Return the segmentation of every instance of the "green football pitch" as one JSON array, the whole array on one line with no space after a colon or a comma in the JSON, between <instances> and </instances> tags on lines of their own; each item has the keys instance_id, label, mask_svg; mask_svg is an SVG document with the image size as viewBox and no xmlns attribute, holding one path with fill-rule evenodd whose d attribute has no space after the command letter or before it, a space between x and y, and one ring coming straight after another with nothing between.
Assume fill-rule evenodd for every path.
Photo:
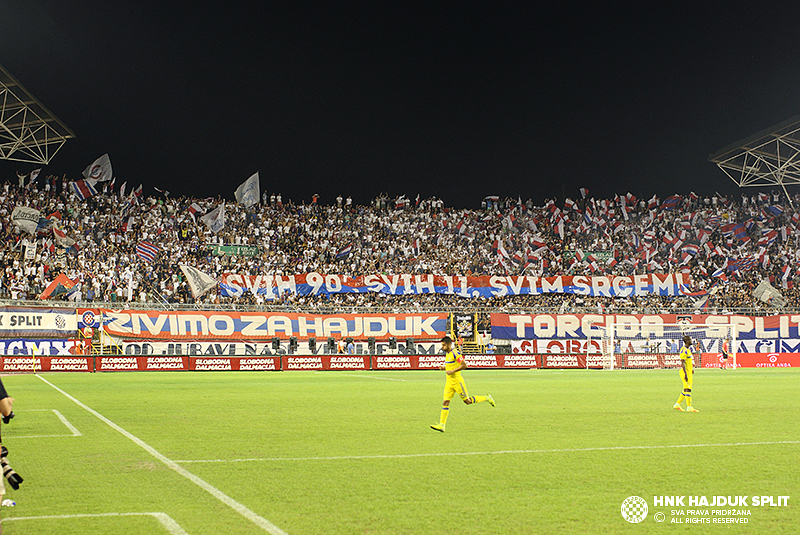
<instances>
[{"instance_id":1,"label":"green football pitch","mask_svg":"<svg viewBox=\"0 0 800 535\"><path fill-rule=\"evenodd\" d=\"M701 413L680 413L671 408L682 385L675 370L560 371L554 370L469 370L463 373L471 394L491 393L498 404L465 406L455 398L444 435L428 428L438 420L444 377L442 372L178 372L17 375L2 379L15 404L16 418L1 428L12 466L26 479L18 491L6 490L17 506L2 508L4 534L329 534L437 534L796 533L800 524L800 372L791 369L697 370L695 377L695 403ZM719 496L791 496L786 507L739 507L747 524L687 524L686 513L698 507L655 507L653 496ZM641 523L628 523L621 514L622 502L631 496L642 496L651 507ZM655 522L657 512L665 515L665 523Z\"/></svg>"}]
</instances>

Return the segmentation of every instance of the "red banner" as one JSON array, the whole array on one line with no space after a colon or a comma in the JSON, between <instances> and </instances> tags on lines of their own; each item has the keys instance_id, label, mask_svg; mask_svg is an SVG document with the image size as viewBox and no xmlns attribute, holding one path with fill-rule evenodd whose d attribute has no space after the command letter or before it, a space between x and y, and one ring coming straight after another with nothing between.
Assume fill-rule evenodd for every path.
<instances>
[{"instance_id":1,"label":"red banner","mask_svg":"<svg viewBox=\"0 0 800 535\"><path fill-rule=\"evenodd\" d=\"M736 363L737 367L757 368L779 368L800 367L800 354L796 353L736 353ZM703 353L703 368L718 368L724 361L720 353ZM728 365L733 366L732 359L728 358Z\"/></svg>"},{"instance_id":2,"label":"red banner","mask_svg":"<svg viewBox=\"0 0 800 535\"><path fill-rule=\"evenodd\" d=\"M190 357L189 369L193 371L276 371L281 369L281 361L280 357L274 356L260 357Z\"/></svg>"},{"instance_id":3,"label":"red banner","mask_svg":"<svg viewBox=\"0 0 800 535\"><path fill-rule=\"evenodd\" d=\"M393 370L410 369L414 370L427 369L439 369L444 363L444 355L378 355L372 357L372 369L379 370ZM541 355L513 355L486 354L482 355L464 355L469 368L530 368L539 367L541 360Z\"/></svg>"},{"instance_id":4,"label":"red banner","mask_svg":"<svg viewBox=\"0 0 800 535\"><path fill-rule=\"evenodd\" d=\"M94 358L90 356L37 356L35 360L35 371L54 372L58 371L75 372L94 372ZM33 358L29 356L11 356L9 357L0 357L0 371L5 372L33 372Z\"/></svg>"},{"instance_id":5,"label":"red banner","mask_svg":"<svg viewBox=\"0 0 800 535\"><path fill-rule=\"evenodd\" d=\"M188 357L176 356L140 356L115 355L113 356L100 356L96 357L96 371L184 371L189 369L188 362Z\"/></svg>"},{"instance_id":6,"label":"red banner","mask_svg":"<svg viewBox=\"0 0 800 535\"><path fill-rule=\"evenodd\" d=\"M366 355L328 355L306 356L290 356L284 355L282 359L284 370L366 370L370 369L370 357Z\"/></svg>"},{"instance_id":7,"label":"red banner","mask_svg":"<svg viewBox=\"0 0 800 535\"><path fill-rule=\"evenodd\" d=\"M163 371L170 370L217 371L221 370L242 371L273 371L281 369L280 357L276 356L218 357L220 356L204 357L170 356L140 356L119 355L115 356L96 356L97 371Z\"/></svg>"}]
</instances>

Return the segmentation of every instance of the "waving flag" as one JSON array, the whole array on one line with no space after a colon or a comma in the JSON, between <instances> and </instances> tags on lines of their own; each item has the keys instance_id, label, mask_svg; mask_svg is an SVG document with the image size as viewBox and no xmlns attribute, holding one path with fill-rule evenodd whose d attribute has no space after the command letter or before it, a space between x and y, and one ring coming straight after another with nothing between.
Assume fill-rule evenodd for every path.
<instances>
[{"instance_id":1,"label":"waving flag","mask_svg":"<svg viewBox=\"0 0 800 535\"><path fill-rule=\"evenodd\" d=\"M579 190L581 194L582 199L584 199L588 196L589 190L586 188L580 188Z\"/></svg>"},{"instance_id":2,"label":"waving flag","mask_svg":"<svg viewBox=\"0 0 800 535\"><path fill-rule=\"evenodd\" d=\"M65 294L69 296L77 282L70 279L62 273L59 274L45 289L39 296L39 299L43 300Z\"/></svg>"},{"instance_id":3,"label":"waving flag","mask_svg":"<svg viewBox=\"0 0 800 535\"><path fill-rule=\"evenodd\" d=\"M183 264L178 265L186 277L193 295L196 298L203 295L217 286L217 281L207 274L191 266Z\"/></svg>"},{"instance_id":4,"label":"waving flag","mask_svg":"<svg viewBox=\"0 0 800 535\"><path fill-rule=\"evenodd\" d=\"M16 206L12 212L11 219L16 226L32 235L36 234L41 214L39 210L24 206Z\"/></svg>"},{"instance_id":5,"label":"waving flag","mask_svg":"<svg viewBox=\"0 0 800 535\"><path fill-rule=\"evenodd\" d=\"M672 210L677 209L682 199L678 194L671 196L664 200L661 206L661 210Z\"/></svg>"},{"instance_id":6,"label":"waving flag","mask_svg":"<svg viewBox=\"0 0 800 535\"><path fill-rule=\"evenodd\" d=\"M136 249L136 255L143 260L149 262L153 262L155 259L160 249L152 243L146 241L142 241L137 244Z\"/></svg>"},{"instance_id":7,"label":"waving flag","mask_svg":"<svg viewBox=\"0 0 800 535\"><path fill-rule=\"evenodd\" d=\"M725 279L725 272L728 266L728 261L726 258L726 260L721 267L713 272L712 275L713 278L721 278Z\"/></svg>"},{"instance_id":8,"label":"waving flag","mask_svg":"<svg viewBox=\"0 0 800 535\"><path fill-rule=\"evenodd\" d=\"M787 264L781 268L782 276L782 283L784 288L787 286L786 281L787 281L791 271L791 265Z\"/></svg>"},{"instance_id":9,"label":"waving flag","mask_svg":"<svg viewBox=\"0 0 800 535\"><path fill-rule=\"evenodd\" d=\"M84 200L98 193L97 192L92 183L91 180L86 179L82 179L77 181L70 183L70 187L71 191L77 195L80 200Z\"/></svg>"},{"instance_id":10,"label":"waving flag","mask_svg":"<svg viewBox=\"0 0 800 535\"><path fill-rule=\"evenodd\" d=\"M778 236L778 231L774 230L770 230L763 235L758 241L758 245L763 246L768 246L773 244L776 240Z\"/></svg>"},{"instance_id":11,"label":"waving flag","mask_svg":"<svg viewBox=\"0 0 800 535\"><path fill-rule=\"evenodd\" d=\"M41 171L41 168L31 171L30 176L30 180L27 186L29 188L34 184L39 175Z\"/></svg>"},{"instance_id":12,"label":"waving flag","mask_svg":"<svg viewBox=\"0 0 800 535\"><path fill-rule=\"evenodd\" d=\"M784 211L782 207L778 206L771 206L767 208L773 215L777 217L782 215Z\"/></svg>"},{"instance_id":13,"label":"waving flag","mask_svg":"<svg viewBox=\"0 0 800 535\"><path fill-rule=\"evenodd\" d=\"M335 256L337 260L346 258L351 254L352 250L352 243L349 243L349 244L342 248L338 250Z\"/></svg>"},{"instance_id":14,"label":"waving flag","mask_svg":"<svg viewBox=\"0 0 800 535\"><path fill-rule=\"evenodd\" d=\"M83 176L93 185L98 182L102 182L110 180L113 178L112 166L108 154L106 153L98 158L83 171Z\"/></svg>"},{"instance_id":15,"label":"waving flag","mask_svg":"<svg viewBox=\"0 0 800 535\"><path fill-rule=\"evenodd\" d=\"M121 227L122 232L126 232L131 231L134 225L134 219L133 217L129 217L128 219Z\"/></svg>"},{"instance_id":16,"label":"waving flag","mask_svg":"<svg viewBox=\"0 0 800 535\"><path fill-rule=\"evenodd\" d=\"M206 224L209 229L215 234L221 231L225 225L225 205L223 204L216 208L216 209L201 217L201 221Z\"/></svg>"},{"instance_id":17,"label":"waving flag","mask_svg":"<svg viewBox=\"0 0 800 535\"><path fill-rule=\"evenodd\" d=\"M736 238L743 242L749 241L749 237L747 235L746 230L743 224L738 224L733 229L733 233Z\"/></svg>"},{"instance_id":18,"label":"waving flag","mask_svg":"<svg viewBox=\"0 0 800 535\"><path fill-rule=\"evenodd\" d=\"M743 271L747 271L755 267L757 263L755 259L751 257L752 258L744 258L733 261L728 264L728 270L732 272Z\"/></svg>"},{"instance_id":19,"label":"waving flag","mask_svg":"<svg viewBox=\"0 0 800 535\"><path fill-rule=\"evenodd\" d=\"M195 214L199 212L203 214L204 211L201 206L196 203L192 203L188 209L188 211L194 222L195 220Z\"/></svg>"},{"instance_id":20,"label":"waving flag","mask_svg":"<svg viewBox=\"0 0 800 535\"><path fill-rule=\"evenodd\" d=\"M234 193L236 201L248 208L258 203L260 198L260 184L259 173L256 172L236 189Z\"/></svg>"},{"instance_id":21,"label":"waving flag","mask_svg":"<svg viewBox=\"0 0 800 535\"><path fill-rule=\"evenodd\" d=\"M699 253L699 246L696 244L692 243L688 243L683 246L682 251L692 255L695 255Z\"/></svg>"}]
</instances>

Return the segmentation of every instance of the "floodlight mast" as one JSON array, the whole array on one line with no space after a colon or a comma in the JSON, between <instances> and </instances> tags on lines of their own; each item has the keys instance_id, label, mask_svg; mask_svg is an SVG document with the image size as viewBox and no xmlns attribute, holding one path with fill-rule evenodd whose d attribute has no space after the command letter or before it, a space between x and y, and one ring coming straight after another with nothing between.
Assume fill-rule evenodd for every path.
<instances>
[{"instance_id":1,"label":"floodlight mast","mask_svg":"<svg viewBox=\"0 0 800 535\"><path fill-rule=\"evenodd\" d=\"M66 140L76 137L73 132L24 88L11 74L0 65L0 159L46 165L64 144Z\"/></svg>"},{"instance_id":2,"label":"floodlight mast","mask_svg":"<svg viewBox=\"0 0 800 535\"><path fill-rule=\"evenodd\" d=\"M800 116L795 116L779 124L737 142L709 156L709 161L715 164L740 187L780 186L794 210L794 204L785 186L790 185L800 185Z\"/></svg>"}]
</instances>

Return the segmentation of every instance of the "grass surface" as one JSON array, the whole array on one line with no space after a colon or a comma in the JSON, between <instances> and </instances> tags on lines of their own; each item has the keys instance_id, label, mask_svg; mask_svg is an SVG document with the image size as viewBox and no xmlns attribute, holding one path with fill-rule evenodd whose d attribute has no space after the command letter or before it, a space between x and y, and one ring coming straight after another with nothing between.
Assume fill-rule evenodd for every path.
<instances>
[{"instance_id":1,"label":"grass surface","mask_svg":"<svg viewBox=\"0 0 800 535\"><path fill-rule=\"evenodd\" d=\"M695 371L695 415L672 410L681 385L675 370L562 371L550 370L469 370L463 375L472 394L492 393L498 408L484 403L468 407L454 399L445 435L427 427L438 420L443 372L155 372L42 375L47 380L243 506L292 535L315 534L763 533L796 533L800 520L800 443L663 448L667 446L800 441L800 373L790 369ZM16 418L2 429L12 465L26 479L20 490L7 493L19 505L2 510L4 534L84 534L171 533L152 515L10 520L14 517L119 513L165 513L190 535L266 533L259 526L34 375L4 377L3 382L15 401ZM672 510L693 508L653 507L653 495L789 495L789 507L749 507L748 524L670 524ZM641 495L651 505L648 517L640 524L628 524L619 513L623 499ZM60 412L82 435L74 436L53 410ZM666 515L666 523L655 523L652 516L659 511Z\"/></svg>"}]
</instances>

